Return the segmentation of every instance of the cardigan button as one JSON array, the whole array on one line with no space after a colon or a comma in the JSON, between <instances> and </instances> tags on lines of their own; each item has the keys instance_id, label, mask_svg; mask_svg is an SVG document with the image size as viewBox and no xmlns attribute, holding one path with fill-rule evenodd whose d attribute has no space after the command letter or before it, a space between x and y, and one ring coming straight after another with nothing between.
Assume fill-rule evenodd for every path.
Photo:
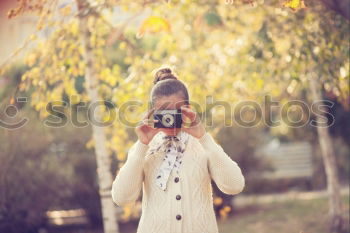
<instances>
[{"instance_id":1,"label":"cardigan button","mask_svg":"<svg viewBox=\"0 0 350 233\"><path fill-rule=\"evenodd\" d=\"M176 200L180 200L181 199L181 195L176 195Z\"/></svg>"},{"instance_id":2,"label":"cardigan button","mask_svg":"<svg viewBox=\"0 0 350 233\"><path fill-rule=\"evenodd\" d=\"M181 215L177 215L176 218L177 220L181 220L182 216L181 218Z\"/></svg>"},{"instance_id":3,"label":"cardigan button","mask_svg":"<svg viewBox=\"0 0 350 233\"><path fill-rule=\"evenodd\" d=\"M178 183L179 181L179 177L177 177L174 179L175 183Z\"/></svg>"}]
</instances>

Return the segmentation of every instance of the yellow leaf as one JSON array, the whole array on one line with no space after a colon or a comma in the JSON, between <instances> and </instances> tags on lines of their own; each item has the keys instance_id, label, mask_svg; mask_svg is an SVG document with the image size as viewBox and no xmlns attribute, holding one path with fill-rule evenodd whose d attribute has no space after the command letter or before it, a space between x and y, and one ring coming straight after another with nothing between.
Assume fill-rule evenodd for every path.
<instances>
[{"instance_id":1,"label":"yellow leaf","mask_svg":"<svg viewBox=\"0 0 350 233\"><path fill-rule=\"evenodd\" d=\"M123 50L126 48L126 42L122 41L119 45L119 47L122 51Z\"/></svg>"},{"instance_id":2,"label":"yellow leaf","mask_svg":"<svg viewBox=\"0 0 350 233\"><path fill-rule=\"evenodd\" d=\"M304 0L286 0L288 1L284 2L283 7L288 7L294 11L297 11L301 9L306 8Z\"/></svg>"},{"instance_id":3,"label":"yellow leaf","mask_svg":"<svg viewBox=\"0 0 350 233\"><path fill-rule=\"evenodd\" d=\"M258 79L256 82L256 86L259 90L263 88L264 84L264 80L262 79Z\"/></svg>"},{"instance_id":4,"label":"yellow leaf","mask_svg":"<svg viewBox=\"0 0 350 233\"><path fill-rule=\"evenodd\" d=\"M226 206L222 209L226 212L230 212L231 211L231 207L230 206Z\"/></svg>"},{"instance_id":5,"label":"yellow leaf","mask_svg":"<svg viewBox=\"0 0 350 233\"><path fill-rule=\"evenodd\" d=\"M80 95L72 95L71 97L70 95L70 100L71 104L78 104L79 103L81 98L80 99Z\"/></svg>"},{"instance_id":6,"label":"yellow leaf","mask_svg":"<svg viewBox=\"0 0 350 233\"><path fill-rule=\"evenodd\" d=\"M170 32L171 29L170 24L166 19L162 17L152 16L143 21L141 26L138 31L138 36L141 37L147 32L154 33L162 31Z\"/></svg>"},{"instance_id":7,"label":"yellow leaf","mask_svg":"<svg viewBox=\"0 0 350 233\"><path fill-rule=\"evenodd\" d=\"M124 206L123 209L123 214L121 215L121 219L125 220L125 221L131 216L132 208L131 210L130 205L126 206Z\"/></svg>"},{"instance_id":8,"label":"yellow leaf","mask_svg":"<svg viewBox=\"0 0 350 233\"><path fill-rule=\"evenodd\" d=\"M30 36L30 40L34 40L37 39L37 35L33 34Z\"/></svg>"},{"instance_id":9,"label":"yellow leaf","mask_svg":"<svg viewBox=\"0 0 350 233\"><path fill-rule=\"evenodd\" d=\"M60 10L61 15L66 16L68 16L71 12L71 5L67 5L62 8Z\"/></svg>"},{"instance_id":10,"label":"yellow leaf","mask_svg":"<svg viewBox=\"0 0 350 233\"><path fill-rule=\"evenodd\" d=\"M221 199L223 198L218 197L214 198L214 205L218 205L222 204L223 200Z\"/></svg>"},{"instance_id":11,"label":"yellow leaf","mask_svg":"<svg viewBox=\"0 0 350 233\"><path fill-rule=\"evenodd\" d=\"M37 58L36 54L32 53L28 55L26 60L26 64L31 67L32 66L36 63L36 56Z\"/></svg>"},{"instance_id":12,"label":"yellow leaf","mask_svg":"<svg viewBox=\"0 0 350 233\"><path fill-rule=\"evenodd\" d=\"M222 209L219 211L220 216L222 219L226 219L227 217L227 212Z\"/></svg>"}]
</instances>

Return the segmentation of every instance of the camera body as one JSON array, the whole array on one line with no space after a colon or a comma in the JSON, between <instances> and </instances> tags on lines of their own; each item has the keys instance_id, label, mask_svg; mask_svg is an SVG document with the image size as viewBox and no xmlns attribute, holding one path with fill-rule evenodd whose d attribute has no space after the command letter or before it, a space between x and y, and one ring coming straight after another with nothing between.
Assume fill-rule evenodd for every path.
<instances>
[{"instance_id":1,"label":"camera body","mask_svg":"<svg viewBox=\"0 0 350 233\"><path fill-rule=\"evenodd\" d=\"M182 116L181 109L167 110L163 109L165 110L155 110L154 114L153 115L154 119L159 121L154 123L154 127L157 128L181 128L182 122Z\"/></svg>"}]
</instances>

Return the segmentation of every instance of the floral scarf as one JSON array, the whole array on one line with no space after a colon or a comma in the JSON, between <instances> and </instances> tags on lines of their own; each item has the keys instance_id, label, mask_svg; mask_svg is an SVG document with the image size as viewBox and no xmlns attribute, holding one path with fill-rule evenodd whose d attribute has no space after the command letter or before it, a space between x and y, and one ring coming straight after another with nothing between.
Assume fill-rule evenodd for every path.
<instances>
[{"instance_id":1,"label":"floral scarf","mask_svg":"<svg viewBox=\"0 0 350 233\"><path fill-rule=\"evenodd\" d=\"M160 136L161 140L155 148L150 150L151 154L156 152L160 152L164 154L163 161L159 168L155 178L156 185L165 192L166 188L167 182L173 168L177 174L179 174L179 170L182 163L183 154L188 143L189 136L185 131L181 131L175 136L169 136L160 131L162 135Z\"/></svg>"}]
</instances>

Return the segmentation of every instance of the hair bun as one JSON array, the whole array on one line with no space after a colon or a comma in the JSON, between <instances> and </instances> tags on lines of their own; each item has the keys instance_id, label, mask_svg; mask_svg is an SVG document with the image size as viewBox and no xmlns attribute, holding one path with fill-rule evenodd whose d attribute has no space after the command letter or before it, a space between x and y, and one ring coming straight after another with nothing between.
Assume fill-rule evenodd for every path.
<instances>
[{"instance_id":1,"label":"hair bun","mask_svg":"<svg viewBox=\"0 0 350 233\"><path fill-rule=\"evenodd\" d=\"M171 79L178 79L173 73L171 68L167 67L165 68L160 68L156 70L154 77L154 81L153 83L155 84L160 81L162 80Z\"/></svg>"}]
</instances>

